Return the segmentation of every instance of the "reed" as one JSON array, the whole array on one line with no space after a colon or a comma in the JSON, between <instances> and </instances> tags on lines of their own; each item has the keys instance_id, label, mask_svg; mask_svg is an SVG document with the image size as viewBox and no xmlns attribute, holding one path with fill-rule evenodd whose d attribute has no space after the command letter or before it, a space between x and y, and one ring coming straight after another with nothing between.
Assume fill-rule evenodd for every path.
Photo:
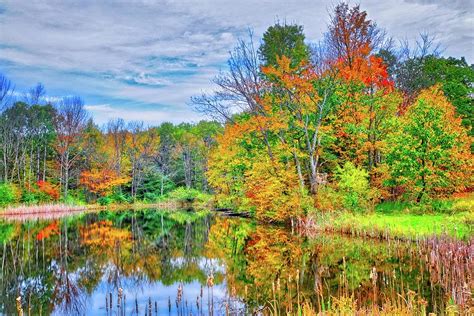
<instances>
[{"instance_id":1,"label":"reed","mask_svg":"<svg viewBox=\"0 0 474 316\"><path fill-rule=\"evenodd\" d=\"M4 209L0 212L1 215L15 215L30 214L63 213L69 212L80 211L84 210L86 208L83 206L77 206L65 204L43 204L41 205L23 205L12 207L8 207Z\"/></svg>"}]
</instances>

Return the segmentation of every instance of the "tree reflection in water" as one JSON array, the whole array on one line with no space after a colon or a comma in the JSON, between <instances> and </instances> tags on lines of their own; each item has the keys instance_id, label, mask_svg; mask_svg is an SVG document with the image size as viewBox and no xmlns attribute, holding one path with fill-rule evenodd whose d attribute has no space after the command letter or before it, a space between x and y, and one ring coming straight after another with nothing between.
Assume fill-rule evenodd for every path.
<instances>
[{"instance_id":1,"label":"tree reflection in water","mask_svg":"<svg viewBox=\"0 0 474 316\"><path fill-rule=\"evenodd\" d=\"M59 219L41 219L21 221L0 221L1 258L0 313L7 315L16 314L16 297L21 296L23 309L33 314L76 315L150 313L180 315L197 314L249 313L257 311L264 313L271 311L292 312L303 301L309 303L317 310L325 310L334 298L352 296L359 306L381 305L388 300L395 302L400 299L398 294L413 290L428 303L428 310L443 311L445 290L437 284L433 284L424 261L417 256L416 245L399 242L380 242L326 235L308 238L294 234L284 227L257 224L247 219L217 217L207 212L169 212L157 210L85 213Z\"/></svg>"}]
</instances>

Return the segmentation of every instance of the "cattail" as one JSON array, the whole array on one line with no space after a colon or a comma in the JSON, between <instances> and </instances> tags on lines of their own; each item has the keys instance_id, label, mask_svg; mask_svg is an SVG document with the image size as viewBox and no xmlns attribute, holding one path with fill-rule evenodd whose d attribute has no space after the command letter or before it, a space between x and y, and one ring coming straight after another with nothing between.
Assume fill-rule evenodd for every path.
<instances>
[{"instance_id":1,"label":"cattail","mask_svg":"<svg viewBox=\"0 0 474 316\"><path fill-rule=\"evenodd\" d=\"M373 286L375 286L377 281L377 272L375 267L373 267L370 274L370 278L372 281Z\"/></svg>"},{"instance_id":2,"label":"cattail","mask_svg":"<svg viewBox=\"0 0 474 316\"><path fill-rule=\"evenodd\" d=\"M21 300L21 296L18 296L16 299L16 305L17 311L19 316L23 316L23 312Z\"/></svg>"},{"instance_id":3,"label":"cattail","mask_svg":"<svg viewBox=\"0 0 474 316\"><path fill-rule=\"evenodd\" d=\"M207 281L207 286L212 288L214 285L214 278L212 273L208 276Z\"/></svg>"},{"instance_id":4,"label":"cattail","mask_svg":"<svg viewBox=\"0 0 474 316\"><path fill-rule=\"evenodd\" d=\"M183 288L182 284L180 284L178 285L177 294L177 302L180 303L182 299L183 293Z\"/></svg>"},{"instance_id":5,"label":"cattail","mask_svg":"<svg viewBox=\"0 0 474 316\"><path fill-rule=\"evenodd\" d=\"M121 307L121 303L123 294L123 289L121 288L119 288L118 292L117 307L119 308Z\"/></svg>"}]
</instances>

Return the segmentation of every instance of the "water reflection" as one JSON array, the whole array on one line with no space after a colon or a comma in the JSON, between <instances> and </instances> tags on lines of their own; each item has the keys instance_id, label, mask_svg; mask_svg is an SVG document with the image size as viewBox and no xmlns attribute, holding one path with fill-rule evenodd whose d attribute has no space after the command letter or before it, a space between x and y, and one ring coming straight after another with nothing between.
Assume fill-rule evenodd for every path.
<instances>
[{"instance_id":1,"label":"water reflection","mask_svg":"<svg viewBox=\"0 0 474 316\"><path fill-rule=\"evenodd\" d=\"M400 242L384 243L359 239L350 239L333 235L321 235L311 239L293 234L284 227L258 225L248 219L216 217L206 212L169 212L156 210L134 211L83 213L58 219L42 219L22 221L0 221L0 252L2 263L0 291L0 312L8 316L17 313L16 297L21 296L21 307L32 314L77 315L113 314L182 315L266 312L277 309L283 312L293 312L303 300L318 310L326 310L337 297L350 296L361 306L400 300L400 295L414 289L425 301L429 310L444 311L444 289L431 283L429 273L414 245Z\"/></svg>"}]
</instances>

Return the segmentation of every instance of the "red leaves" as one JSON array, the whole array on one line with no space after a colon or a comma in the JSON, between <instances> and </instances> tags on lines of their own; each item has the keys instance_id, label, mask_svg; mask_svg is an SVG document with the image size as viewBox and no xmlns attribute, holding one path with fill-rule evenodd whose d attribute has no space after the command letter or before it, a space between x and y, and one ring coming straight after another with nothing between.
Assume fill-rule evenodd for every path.
<instances>
[{"instance_id":1,"label":"red leaves","mask_svg":"<svg viewBox=\"0 0 474 316\"><path fill-rule=\"evenodd\" d=\"M358 83L362 83L367 87L371 87L380 89L384 89L388 92L392 91L394 84L389 78L388 72L382 58L372 55L368 56L363 53L359 53L350 64L345 60L340 60L336 65L340 75L345 81Z\"/></svg>"},{"instance_id":2,"label":"red leaves","mask_svg":"<svg viewBox=\"0 0 474 316\"><path fill-rule=\"evenodd\" d=\"M37 183L40 192L41 192L48 195L49 196L54 200L58 200L59 198L59 191L57 187L46 181L40 180Z\"/></svg>"}]
</instances>

